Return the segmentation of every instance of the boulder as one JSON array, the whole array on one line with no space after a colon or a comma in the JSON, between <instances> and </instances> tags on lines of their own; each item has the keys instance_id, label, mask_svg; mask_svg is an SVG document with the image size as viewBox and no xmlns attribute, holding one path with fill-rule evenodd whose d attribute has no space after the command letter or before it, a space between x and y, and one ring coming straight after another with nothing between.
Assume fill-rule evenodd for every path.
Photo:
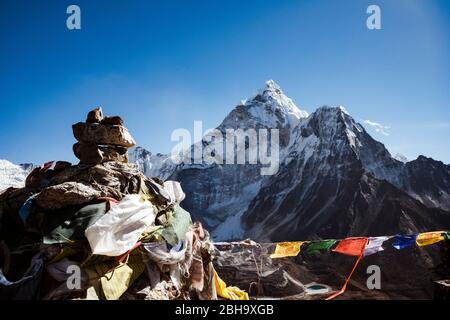
<instances>
[{"instance_id":1,"label":"boulder","mask_svg":"<svg viewBox=\"0 0 450 320\"><path fill-rule=\"evenodd\" d=\"M119 125L123 126L124 122L122 118L119 116L112 116L110 117L104 117L104 119L100 122L103 124L115 125Z\"/></svg>"},{"instance_id":2,"label":"boulder","mask_svg":"<svg viewBox=\"0 0 450 320\"><path fill-rule=\"evenodd\" d=\"M30 172L25 181L25 185L27 188L40 189L48 186L48 181L54 176L60 172L71 166L71 163L66 161L57 161L55 164L54 160L46 163L41 166L35 168Z\"/></svg>"},{"instance_id":3,"label":"boulder","mask_svg":"<svg viewBox=\"0 0 450 320\"><path fill-rule=\"evenodd\" d=\"M110 148L114 149L114 151L121 155L123 155L127 154L128 150L129 149L124 147L118 146L99 146L102 151L104 151L103 148Z\"/></svg>"},{"instance_id":4,"label":"boulder","mask_svg":"<svg viewBox=\"0 0 450 320\"><path fill-rule=\"evenodd\" d=\"M17 212L23 205L34 193L32 189L28 188L17 188L11 187L4 190L0 193L0 206L4 210L13 212ZM1 213L2 209L0 208L0 225L1 223L1 219L2 215Z\"/></svg>"},{"instance_id":5,"label":"boulder","mask_svg":"<svg viewBox=\"0 0 450 320\"><path fill-rule=\"evenodd\" d=\"M101 108L99 107L94 109L89 112L86 121L88 123L100 123L103 119L103 113Z\"/></svg>"},{"instance_id":6,"label":"boulder","mask_svg":"<svg viewBox=\"0 0 450 320\"><path fill-rule=\"evenodd\" d=\"M113 145L125 147L127 148L132 147L136 144L135 141L129 132L127 128L119 125L112 125L92 123L86 123L80 122L72 125L74 137L80 142L91 143L101 145Z\"/></svg>"},{"instance_id":7,"label":"boulder","mask_svg":"<svg viewBox=\"0 0 450 320\"><path fill-rule=\"evenodd\" d=\"M57 161L54 166L53 171L54 175L55 174L72 166L72 164L70 162L66 161Z\"/></svg>"},{"instance_id":8,"label":"boulder","mask_svg":"<svg viewBox=\"0 0 450 320\"><path fill-rule=\"evenodd\" d=\"M91 187L81 183L73 182L68 182L49 187L41 191L36 197L36 202L40 208L51 210L55 210L67 207L89 203L103 195L100 191L96 190Z\"/></svg>"},{"instance_id":9,"label":"boulder","mask_svg":"<svg viewBox=\"0 0 450 320\"><path fill-rule=\"evenodd\" d=\"M90 165L81 164L68 168L54 177L50 181L50 185L58 185L67 182L79 182L90 185L97 190L102 192L105 195L107 195L119 200L122 198L121 193L130 194L139 192L140 180L146 176L139 172L134 164L111 161L92 166Z\"/></svg>"},{"instance_id":10,"label":"boulder","mask_svg":"<svg viewBox=\"0 0 450 320\"><path fill-rule=\"evenodd\" d=\"M102 162L106 162L113 161L127 163L128 161L128 156L126 150L123 154L123 150L119 148L112 147L106 146L100 146L99 148L103 158Z\"/></svg>"},{"instance_id":11,"label":"boulder","mask_svg":"<svg viewBox=\"0 0 450 320\"><path fill-rule=\"evenodd\" d=\"M75 156L79 159L81 164L92 165L100 164L104 162L112 161L123 162L125 163L128 162L128 156L125 148L116 148L112 146L97 146L96 144L88 143L78 142L73 145L73 149Z\"/></svg>"},{"instance_id":12,"label":"boulder","mask_svg":"<svg viewBox=\"0 0 450 320\"><path fill-rule=\"evenodd\" d=\"M75 155L80 161L80 163L85 164L98 164L102 163L104 159L103 157L103 153L102 153L97 145L90 143L89 143L78 142L73 145L73 151Z\"/></svg>"}]
</instances>

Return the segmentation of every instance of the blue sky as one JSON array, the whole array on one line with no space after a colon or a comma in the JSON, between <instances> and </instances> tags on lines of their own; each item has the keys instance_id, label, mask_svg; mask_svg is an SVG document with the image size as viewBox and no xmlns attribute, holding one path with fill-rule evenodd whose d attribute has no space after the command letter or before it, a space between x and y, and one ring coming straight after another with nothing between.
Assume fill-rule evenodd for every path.
<instances>
[{"instance_id":1,"label":"blue sky","mask_svg":"<svg viewBox=\"0 0 450 320\"><path fill-rule=\"evenodd\" d=\"M17 163L64 159L73 161L71 123L84 120L88 110L100 104L108 115L120 114L139 144L155 152L168 152L174 145L169 136L175 128L193 129L193 120L203 120L205 129L217 126L239 101L251 95L269 79L274 79L299 107L310 112L323 105L344 105L357 121L369 120L389 127L388 136L369 125L364 125L374 138L385 143L392 153L402 153L412 160L421 153L450 164L449 137L450 131L450 2L446 0L356 0L334 1L326 0L290 1L231 0L223 1L199 0L107 1L1 0L0 5L0 106L1 112L0 157ZM366 8L371 4L380 5L382 15L382 30L371 31L366 28ZM66 28L66 9L72 3L81 7L82 30L70 31Z\"/></svg>"}]
</instances>

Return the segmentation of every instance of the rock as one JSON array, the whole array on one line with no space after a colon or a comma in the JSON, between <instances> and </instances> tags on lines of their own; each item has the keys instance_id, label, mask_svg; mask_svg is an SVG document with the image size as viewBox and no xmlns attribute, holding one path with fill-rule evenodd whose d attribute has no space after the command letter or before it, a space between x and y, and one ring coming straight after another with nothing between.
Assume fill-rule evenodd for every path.
<instances>
[{"instance_id":1,"label":"rock","mask_svg":"<svg viewBox=\"0 0 450 320\"><path fill-rule=\"evenodd\" d=\"M101 108L99 107L92 110L88 113L88 115L86 121L88 123L100 123L103 119L103 113Z\"/></svg>"},{"instance_id":2,"label":"rock","mask_svg":"<svg viewBox=\"0 0 450 320\"><path fill-rule=\"evenodd\" d=\"M90 123L86 123L80 122L72 125L74 137L80 142L91 143L101 145L113 145L125 147L132 147L136 144L135 141L129 132L127 128L119 125L113 125Z\"/></svg>"},{"instance_id":3,"label":"rock","mask_svg":"<svg viewBox=\"0 0 450 320\"><path fill-rule=\"evenodd\" d=\"M0 193L0 207L3 206L3 210L14 212L17 212L22 206L28 198L32 196L34 192L29 188L18 188L10 187ZM1 214L1 207L0 210L0 218L2 217ZM1 219L0 221L0 228L1 226Z\"/></svg>"},{"instance_id":4,"label":"rock","mask_svg":"<svg viewBox=\"0 0 450 320\"><path fill-rule=\"evenodd\" d=\"M48 181L54 176L60 172L71 166L71 163L66 161L59 161L55 162L51 161L46 163L39 167L34 168L29 174L25 180L25 184L27 188L41 189L48 186Z\"/></svg>"},{"instance_id":5,"label":"rock","mask_svg":"<svg viewBox=\"0 0 450 320\"><path fill-rule=\"evenodd\" d=\"M274 244L254 244L248 243L222 243L215 245L214 262L214 266L217 272L224 281L240 288L244 288L251 294L270 297L280 297L303 293L304 289L297 283L298 279L288 271L288 266L272 263L269 253L274 251Z\"/></svg>"},{"instance_id":6,"label":"rock","mask_svg":"<svg viewBox=\"0 0 450 320\"><path fill-rule=\"evenodd\" d=\"M19 245L23 242L25 234L25 227L18 213L20 209L29 197L33 195L32 189L24 188L19 189L11 187L2 192L0 195L0 243L4 240L9 245ZM0 255L0 264L2 259Z\"/></svg>"},{"instance_id":7,"label":"rock","mask_svg":"<svg viewBox=\"0 0 450 320\"><path fill-rule=\"evenodd\" d=\"M134 164L111 161L95 165L94 166L81 164L68 168L57 175L50 180L50 186L58 185L67 182L78 182L90 185L95 189L102 192L104 196L110 196L119 200L122 198L122 194L131 194L139 192L140 182L145 176L137 170Z\"/></svg>"},{"instance_id":8,"label":"rock","mask_svg":"<svg viewBox=\"0 0 450 320\"><path fill-rule=\"evenodd\" d=\"M38 189L46 186L45 184L47 180L47 176L49 170L53 164L52 160L40 166L35 168L30 172L25 181L25 186L28 188L34 188Z\"/></svg>"},{"instance_id":9,"label":"rock","mask_svg":"<svg viewBox=\"0 0 450 320\"><path fill-rule=\"evenodd\" d=\"M36 202L41 208L51 210L61 209L67 207L89 203L103 195L102 193L84 184L75 182L68 182L49 187L41 191L36 197Z\"/></svg>"},{"instance_id":10,"label":"rock","mask_svg":"<svg viewBox=\"0 0 450 320\"><path fill-rule=\"evenodd\" d=\"M54 173L57 173L67 168L71 167L72 164L70 162L66 161L57 161L54 166L54 170L53 168Z\"/></svg>"},{"instance_id":11,"label":"rock","mask_svg":"<svg viewBox=\"0 0 450 320\"><path fill-rule=\"evenodd\" d=\"M126 152L122 153L123 150L115 148L116 147L110 147L106 146L108 147L99 147L101 153L103 158L102 162L106 162L113 161L127 163L128 161L128 156Z\"/></svg>"},{"instance_id":12,"label":"rock","mask_svg":"<svg viewBox=\"0 0 450 320\"><path fill-rule=\"evenodd\" d=\"M112 116L110 117L104 117L104 119L100 122L103 124L115 125L119 125L123 126L124 122L122 118L119 116Z\"/></svg>"},{"instance_id":13,"label":"rock","mask_svg":"<svg viewBox=\"0 0 450 320\"><path fill-rule=\"evenodd\" d=\"M75 155L80 161L80 163L85 164L98 164L102 163L104 159L102 151L95 144L89 143L78 142L73 145L73 151Z\"/></svg>"},{"instance_id":14,"label":"rock","mask_svg":"<svg viewBox=\"0 0 450 320\"><path fill-rule=\"evenodd\" d=\"M118 148L106 146L97 146L96 144L88 143L78 142L73 145L73 149L75 156L79 159L81 164L91 165L100 164L104 162L114 161L128 163L128 157L125 148L125 152L123 152L123 148Z\"/></svg>"},{"instance_id":15,"label":"rock","mask_svg":"<svg viewBox=\"0 0 450 320\"><path fill-rule=\"evenodd\" d=\"M103 147L107 147L112 148L119 154L122 155L127 154L128 150L129 149L124 147L118 146L100 146L101 151Z\"/></svg>"},{"instance_id":16,"label":"rock","mask_svg":"<svg viewBox=\"0 0 450 320\"><path fill-rule=\"evenodd\" d=\"M433 282L434 290L434 299L437 300L449 300L450 296L450 280L441 280L439 281L435 281Z\"/></svg>"}]
</instances>

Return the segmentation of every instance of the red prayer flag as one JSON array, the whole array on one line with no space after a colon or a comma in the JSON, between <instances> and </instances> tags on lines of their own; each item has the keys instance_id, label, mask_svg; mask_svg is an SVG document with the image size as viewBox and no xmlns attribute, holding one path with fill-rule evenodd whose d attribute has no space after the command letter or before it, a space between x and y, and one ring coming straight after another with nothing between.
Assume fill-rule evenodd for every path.
<instances>
[{"instance_id":1,"label":"red prayer flag","mask_svg":"<svg viewBox=\"0 0 450 320\"><path fill-rule=\"evenodd\" d=\"M358 257L353 268L340 291L337 292L325 299L330 300L335 298L345 292L346 289L351 277L363 256L364 250L368 242L368 238L363 238L348 238L340 241L336 247L333 251L348 255L354 256L358 256Z\"/></svg>"},{"instance_id":2,"label":"red prayer flag","mask_svg":"<svg viewBox=\"0 0 450 320\"><path fill-rule=\"evenodd\" d=\"M338 244L332 251L352 256L359 256L363 253L368 240L369 239L364 237L364 238L359 237L357 238L348 238L340 241Z\"/></svg>"}]
</instances>

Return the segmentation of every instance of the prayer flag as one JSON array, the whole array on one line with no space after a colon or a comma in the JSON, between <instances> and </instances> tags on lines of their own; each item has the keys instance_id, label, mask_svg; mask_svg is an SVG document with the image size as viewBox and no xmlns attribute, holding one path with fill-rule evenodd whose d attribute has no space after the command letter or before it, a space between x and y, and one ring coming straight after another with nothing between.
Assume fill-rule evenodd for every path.
<instances>
[{"instance_id":1,"label":"prayer flag","mask_svg":"<svg viewBox=\"0 0 450 320\"><path fill-rule=\"evenodd\" d=\"M361 256L364 251L364 249L366 246L368 239L368 238L363 237L359 237L357 238L347 238L340 241L339 242L337 246L332 251L347 255L354 256Z\"/></svg>"},{"instance_id":2,"label":"prayer flag","mask_svg":"<svg viewBox=\"0 0 450 320\"><path fill-rule=\"evenodd\" d=\"M420 233L417 237L416 242L418 246L425 246L437 243L444 240L444 236L442 231L438 231L436 232L432 232Z\"/></svg>"},{"instance_id":3,"label":"prayer flag","mask_svg":"<svg viewBox=\"0 0 450 320\"><path fill-rule=\"evenodd\" d=\"M382 246L384 242L391 238L392 237L384 236L381 236L377 237L369 237L368 242L364 251L364 256L368 256L384 250Z\"/></svg>"},{"instance_id":4,"label":"prayer flag","mask_svg":"<svg viewBox=\"0 0 450 320\"><path fill-rule=\"evenodd\" d=\"M287 257L292 256L296 256L300 253L301 249L301 247L304 242L282 242L276 244L275 252L269 256L273 259Z\"/></svg>"},{"instance_id":5,"label":"prayer flag","mask_svg":"<svg viewBox=\"0 0 450 320\"><path fill-rule=\"evenodd\" d=\"M412 246L415 243L417 235L396 235L395 238L395 242L393 243L393 247L399 250L402 249Z\"/></svg>"},{"instance_id":6,"label":"prayer flag","mask_svg":"<svg viewBox=\"0 0 450 320\"><path fill-rule=\"evenodd\" d=\"M444 239L448 241L449 239L450 241L450 231L446 231L444 234Z\"/></svg>"},{"instance_id":7,"label":"prayer flag","mask_svg":"<svg viewBox=\"0 0 450 320\"><path fill-rule=\"evenodd\" d=\"M317 240L315 241L311 241L306 248L306 253L309 255L318 255L324 252L328 252L333 245L338 241L336 240Z\"/></svg>"},{"instance_id":8,"label":"prayer flag","mask_svg":"<svg viewBox=\"0 0 450 320\"><path fill-rule=\"evenodd\" d=\"M229 300L249 300L249 298L248 293L242 290L237 287L231 286L227 286L225 282L221 279L215 270L214 271L214 280L217 293L218 296Z\"/></svg>"}]
</instances>

